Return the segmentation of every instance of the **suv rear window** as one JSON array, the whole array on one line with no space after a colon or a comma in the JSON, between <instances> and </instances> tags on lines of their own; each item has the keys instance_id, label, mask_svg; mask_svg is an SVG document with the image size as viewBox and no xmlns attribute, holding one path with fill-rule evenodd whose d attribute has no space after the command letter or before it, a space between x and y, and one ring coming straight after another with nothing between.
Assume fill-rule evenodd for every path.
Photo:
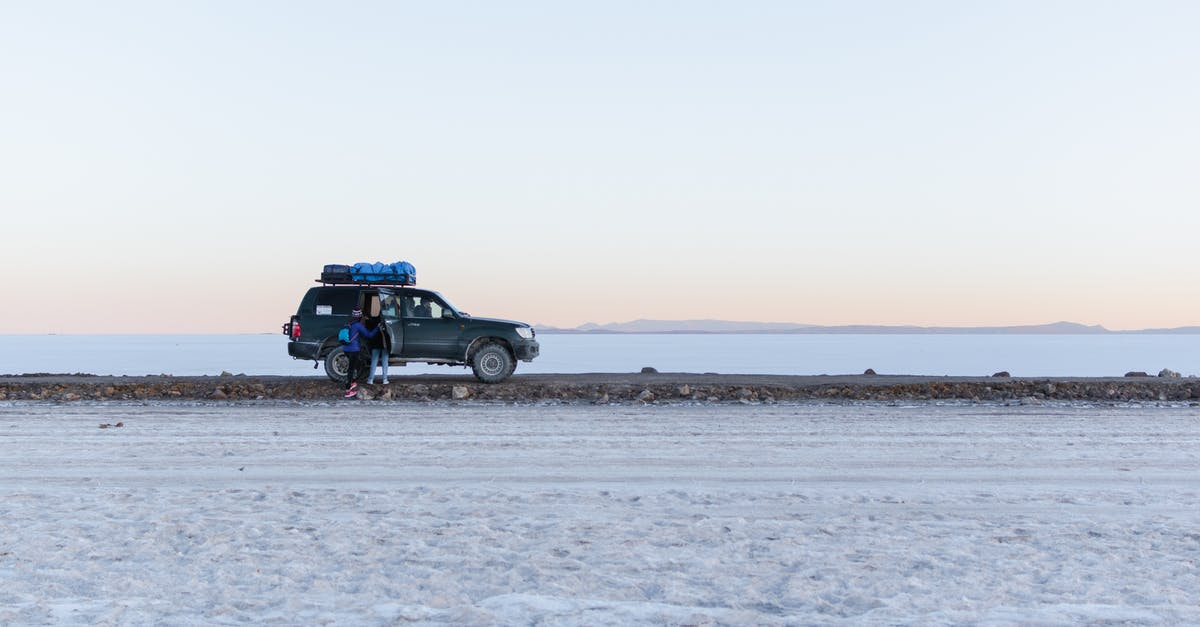
<instances>
[{"instance_id":1,"label":"suv rear window","mask_svg":"<svg viewBox=\"0 0 1200 627\"><path fill-rule=\"evenodd\" d=\"M358 289L325 289L319 291L316 298L314 313L318 315L337 315L348 316L357 303L358 299Z\"/></svg>"}]
</instances>

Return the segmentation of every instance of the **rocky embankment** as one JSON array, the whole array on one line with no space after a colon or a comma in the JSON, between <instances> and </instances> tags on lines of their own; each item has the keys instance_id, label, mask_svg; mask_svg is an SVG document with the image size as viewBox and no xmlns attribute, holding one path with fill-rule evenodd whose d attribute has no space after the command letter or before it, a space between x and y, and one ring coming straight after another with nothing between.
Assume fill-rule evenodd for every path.
<instances>
[{"instance_id":1,"label":"rocky embankment","mask_svg":"<svg viewBox=\"0 0 1200 627\"><path fill-rule=\"evenodd\" d=\"M889 375L801 376L652 373L648 374L598 374L518 375L501 384L485 385L468 376L397 376L389 386L363 385L359 401L474 401L516 403L553 401L595 403L667 403L672 402L765 403L810 400L847 401L952 400L999 402L1082 401L1113 402L1181 402L1200 406L1200 379L1193 377L1048 378L895 376ZM228 402L263 400L340 400L341 388L324 378L232 375L215 377L102 377L83 375L24 375L0 377L0 401L80 402L85 401L167 401L174 400Z\"/></svg>"}]
</instances>

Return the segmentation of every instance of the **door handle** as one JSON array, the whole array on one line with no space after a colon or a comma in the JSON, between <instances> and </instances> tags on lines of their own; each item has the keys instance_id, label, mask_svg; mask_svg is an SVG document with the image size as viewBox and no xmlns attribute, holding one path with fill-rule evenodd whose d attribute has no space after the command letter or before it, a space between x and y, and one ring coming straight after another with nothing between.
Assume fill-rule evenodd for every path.
<instances>
[{"instance_id":1,"label":"door handle","mask_svg":"<svg viewBox=\"0 0 1200 627\"><path fill-rule=\"evenodd\" d=\"M417 327L421 326L420 323L412 322L411 322L406 325L406 326L413 327Z\"/></svg>"}]
</instances>

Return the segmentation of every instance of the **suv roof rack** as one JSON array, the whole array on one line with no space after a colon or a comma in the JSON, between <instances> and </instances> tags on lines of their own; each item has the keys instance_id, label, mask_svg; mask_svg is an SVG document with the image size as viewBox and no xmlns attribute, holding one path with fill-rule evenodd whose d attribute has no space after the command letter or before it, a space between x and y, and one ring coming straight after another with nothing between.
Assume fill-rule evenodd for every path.
<instances>
[{"instance_id":1,"label":"suv roof rack","mask_svg":"<svg viewBox=\"0 0 1200 627\"><path fill-rule=\"evenodd\" d=\"M368 280L338 279L333 279L319 278L314 281L325 286L357 286L361 287L380 286L413 287L416 285L415 280L398 278L394 279Z\"/></svg>"}]
</instances>

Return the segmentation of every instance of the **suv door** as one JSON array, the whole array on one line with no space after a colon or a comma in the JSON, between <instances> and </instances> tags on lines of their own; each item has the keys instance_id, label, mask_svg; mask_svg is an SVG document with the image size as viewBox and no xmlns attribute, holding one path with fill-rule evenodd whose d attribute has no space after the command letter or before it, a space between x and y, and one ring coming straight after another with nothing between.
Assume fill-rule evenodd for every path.
<instances>
[{"instance_id":1,"label":"suv door","mask_svg":"<svg viewBox=\"0 0 1200 627\"><path fill-rule=\"evenodd\" d=\"M401 355L404 344L404 336L403 325L400 314L400 296L391 290L379 288L380 306L380 315L384 326L385 336L390 355Z\"/></svg>"},{"instance_id":2,"label":"suv door","mask_svg":"<svg viewBox=\"0 0 1200 627\"><path fill-rule=\"evenodd\" d=\"M400 297L400 307L403 323L404 343L401 353L404 357L419 358L462 359L459 349L459 337L461 326L452 309L443 301L434 294L407 292Z\"/></svg>"}]
</instances>

